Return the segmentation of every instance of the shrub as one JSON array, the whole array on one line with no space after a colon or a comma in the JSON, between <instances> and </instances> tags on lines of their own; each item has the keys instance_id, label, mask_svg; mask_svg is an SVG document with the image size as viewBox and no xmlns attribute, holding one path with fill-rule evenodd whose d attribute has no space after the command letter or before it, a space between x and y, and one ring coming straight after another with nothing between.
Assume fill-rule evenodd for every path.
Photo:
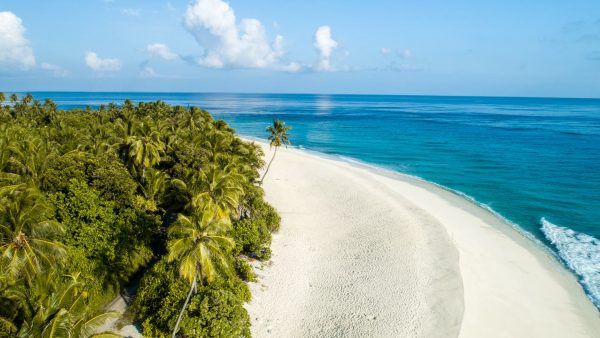
<instances>
[{"instance_id":1,"label":"shrub","mask_svg":"<svg viewBox=\"0 0 600 338\"><path fill-rule=\"evenodd\" d=\"M250 293L247 287L239 278L232 276L216 277L214 282L204 286L198 285L197 292L191 297L190 302L184 313L179 333L187 337L249 337L250 320L242 304L250 299ZM133 303L132 308L137 317L143 319L142 326L144 335L150 337L166 337L170 336L190 286L178 276L177 269L174 264L168 264L164 258L152 267L143 278Z\"/></svg>"},{"instance_id":2,"label":"shrub","mask_svg":"<svg viewBox=\"0 0 600 338\"><path fill-rule=\"evenodd\" d=\"M246 261L242 259L236 259L235 268L236 272L241 279L248 282L248 281L252 281L252 282L256 280L256 276L250 264Z\"/></svg>"}]
</instances>

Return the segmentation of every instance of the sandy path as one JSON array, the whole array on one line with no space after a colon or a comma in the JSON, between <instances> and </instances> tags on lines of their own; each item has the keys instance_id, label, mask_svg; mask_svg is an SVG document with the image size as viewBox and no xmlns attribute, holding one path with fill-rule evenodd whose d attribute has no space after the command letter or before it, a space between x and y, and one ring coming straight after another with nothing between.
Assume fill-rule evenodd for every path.
<instances>
[{"instance_id":1,"label":"sandy path","mask_svg":"<svg viewBox=\"0 0 600 338\"><path fill-rule=\"evenodd\" d=\"M258 272L259 282L251 285L254 300L247 305L252 321L254 337L600 337L600 320L597 311L586 298L573 277L541 251L488 212L455 195L428 184L404 177L390 177L342 162L325 159L294 149L281 149L264 183L268 201L277 208L283 219L281 231L274 236L272 263Z\"/></svg>"}]
</instances>

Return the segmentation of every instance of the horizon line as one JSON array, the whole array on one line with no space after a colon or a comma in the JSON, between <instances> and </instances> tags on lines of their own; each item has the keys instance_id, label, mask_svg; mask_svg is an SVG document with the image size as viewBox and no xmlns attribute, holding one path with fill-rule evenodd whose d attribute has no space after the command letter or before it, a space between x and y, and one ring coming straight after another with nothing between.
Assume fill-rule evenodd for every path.
<instances>
[{"instance_id":1,"label":"horizon line","mask_svg":"<svg viewBox=\"0 0 600 338\"><path fill-rule=\"evenodd\" d=\"M6 91L0 91L6 94L49 93L102 93L145 94L221 94L254 95L299 95L322 96L381 96L412 97L446 97L469 98L511 98L534 99L562 99L585 100L600 100L600 97L577 97L555 96L513 96L491 95L459 95L437 94L392 94L370 93L321 93L299 92L248 92L242 91L238 92L216 91L213 92L209 91L139 91L135 90L129 91L119 91L107 90L91 91L83 90L79 91L75 90L58 90Z\"/></svg>"}]
</instances>

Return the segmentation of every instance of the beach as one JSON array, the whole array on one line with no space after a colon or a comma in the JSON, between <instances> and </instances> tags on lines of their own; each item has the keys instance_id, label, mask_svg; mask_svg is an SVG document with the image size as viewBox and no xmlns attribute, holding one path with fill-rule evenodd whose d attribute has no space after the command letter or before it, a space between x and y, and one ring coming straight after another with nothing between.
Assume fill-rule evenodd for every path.
<instances>
[{"instance_id":1,"label":"beach","mask_svg":"<svg viewBox=\"0 0 600 338\"><path fill-rule=\"evenodd\" d=\"M263 265L256 263L257 282L250 284L253 299L247 306L252 322L252 332L255 337L587 337L600 336L600 313L587 298L574 276L559 264L551 255L489 211L458 195L417 179L328 158L297 149L280 148L264 182L266 198L282 216L281 230L273 237L271 261ZM266 161L271 158L273 150L263 144Z\"/></svg>"}]
</instances>

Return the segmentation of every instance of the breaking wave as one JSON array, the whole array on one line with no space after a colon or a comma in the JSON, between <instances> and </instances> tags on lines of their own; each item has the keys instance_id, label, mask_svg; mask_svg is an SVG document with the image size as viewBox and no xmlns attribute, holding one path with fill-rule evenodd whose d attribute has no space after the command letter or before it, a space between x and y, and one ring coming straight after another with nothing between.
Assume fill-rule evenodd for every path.
<instances>
[{"instance_id":1,"label":"breaking wave","mask_svg":"<svg viewBox=\"0 0 600 338\"><path fill-rule=\"evenodd\" d=\"M576 273L580 279L580 283L584 286L588 296L596 306L600 308L600 240L586 234L577 232L569 228L556 225L543 218L541 220L541 229L546 237L556 248L560 257L568 267Z\"/></svg>"}]
</instances>

